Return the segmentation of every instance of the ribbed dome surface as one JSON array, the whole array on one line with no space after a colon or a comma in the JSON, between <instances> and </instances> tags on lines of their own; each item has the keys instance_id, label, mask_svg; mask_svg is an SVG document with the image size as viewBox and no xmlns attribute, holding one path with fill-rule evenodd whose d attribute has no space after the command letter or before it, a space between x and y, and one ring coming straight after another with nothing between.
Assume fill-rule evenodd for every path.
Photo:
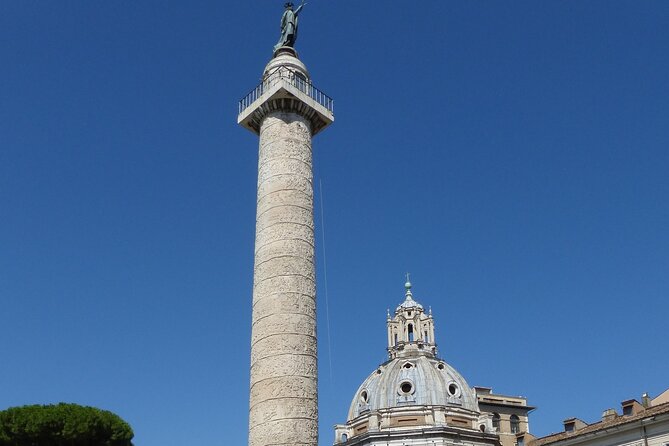
<instances>
[{"instance_id":1,"label":"ribbed dome surface","mask_svg":"<svg viewBox=\"0 0 669 446\"><path fill-rule=\"evenodd\" d=\"M372 410L419 405L455 406L478 412L479 408L475 394L462 376L452 367L440 359L428 356L419 356L407 358L396 358L382 365L369 376L358 389L351 404L348 416L349 421L357 417L368 410Z\"/></svg>"}]
</instances>

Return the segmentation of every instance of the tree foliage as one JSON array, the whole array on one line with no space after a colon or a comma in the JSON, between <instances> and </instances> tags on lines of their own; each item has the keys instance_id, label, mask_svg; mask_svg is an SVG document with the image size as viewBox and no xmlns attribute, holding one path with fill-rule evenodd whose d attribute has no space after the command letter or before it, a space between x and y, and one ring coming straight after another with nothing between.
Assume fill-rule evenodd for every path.
<instances>
[{"instance_id":1,"label":"tree foliage","mask_svg":"<svg viewBox=\"0 0 669 446\"><path fill-rule=\"evenodd\" d=\"M56 405L33 405L10 408L0 412L0 446L132 446L133 431L127 423L114 413L104 410L72 404L61 403Z\"/></svg>"}]
</instances>

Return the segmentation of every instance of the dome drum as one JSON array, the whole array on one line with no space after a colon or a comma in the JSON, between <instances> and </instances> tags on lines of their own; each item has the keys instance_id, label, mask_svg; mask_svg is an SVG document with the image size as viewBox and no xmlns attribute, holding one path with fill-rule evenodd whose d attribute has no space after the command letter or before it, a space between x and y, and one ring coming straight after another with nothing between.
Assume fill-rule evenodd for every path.
<instances>
[{"instance_id":1,"label":"dome drum","mask_svg":"<svg viewBox=\"0 0 669 446\"><path fill-rule=\"evenodd\" d=\"M416 405L368 412L342 425L335 425L335 444L348 445L381 445L392 444L393 439L404 441L413 437L422 440L429 438L452 439L447 443L455 443L471 437L472 443L480 445L498 446L498 438L489 428L484 431L479 429L480 419L479 415L470 411L444 406L417 406Z\"/></svg>"}]
</instances>

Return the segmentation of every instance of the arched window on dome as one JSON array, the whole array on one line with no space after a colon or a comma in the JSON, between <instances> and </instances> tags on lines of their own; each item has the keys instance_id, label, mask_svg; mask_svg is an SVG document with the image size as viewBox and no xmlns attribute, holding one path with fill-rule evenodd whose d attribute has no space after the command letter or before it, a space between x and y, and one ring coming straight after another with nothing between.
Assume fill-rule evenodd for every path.
<instances>
[{"instance_id":1,"label":"arched window on dome","mask_svg":"<svg viewBox=\"0 0 669 446\"><path fill-rule=\"evenodd\" d=\"M410 342L414 342L414 335L413 326L412 324L408 324L408 341Z\"/></svg>"},{"instance_id":2,"label":"arched window on dome","mask_svg":"<svg viewBox=\"0 0 669 446\"><path fill-rule=\"evenodd\" d=\"M510 416L510 419L511 433L519 433L520 431L520 421L518 416L514 414Z\"/></svg>"},{"instance_id":3,"label":"arched window on dome","mask_svg":"<svg viewBox=\"0 0 669 446\"><path fill-rule=\"evenodd\" d=\"M429 343L429 340L428 333L426 330L424 333L424 342Z\"/></svg>"},{"instance_id":4,"label":"arched window on dome","mask_svg":"<svg viewBox=\"0 0 669 446\"><path fill-rule=\"evenodd\" d=\"M492 422L492 426L499 431L500 427L500 415L497 413L493 413Z\"/></svg>"},{"instance_id":5,"label":"arched window on dome","mask_svg":"<svg viewBox=\"0 0 669 446\"><path fill-rule=\"evenodd\" d=\"M396 332L394 335L394 345L397 346L398 342L398 335Z\"/></svg>"},{"instance_id":6,"label":"arched window on dome","mask_svg":"<svg viewBox=\"0 0 669 446\"><path fill-rule=\"evenodd\" d=\"M342 433L344 434L341 434L341 442L346 442L348 439L348 435L346 433Z\"/></svg>"}]
</instances>

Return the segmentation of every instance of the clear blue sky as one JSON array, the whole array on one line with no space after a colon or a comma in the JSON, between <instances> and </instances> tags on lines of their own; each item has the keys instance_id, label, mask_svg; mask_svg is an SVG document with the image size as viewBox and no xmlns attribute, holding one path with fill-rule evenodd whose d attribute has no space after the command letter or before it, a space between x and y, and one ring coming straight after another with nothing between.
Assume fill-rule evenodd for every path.
<instances>
[{"instance_id":1,"label":"clear blue sky","mask_svg":"<svg viewBox=\"0 0 669 446\"><path fill-rule=\"evenodd\" d=\"M385 357L385 312L403 300L404 271L411 271L416 300L434 309L440 353L474 385L492 386L497 392L527 396L538 408L531 417L532 432L542 435L561 428L561 420L572 415L594 422L604 409L646 391L655 396L669 386L666 324L669 308L669 1L503 1L351 2L312 0L303 12L297 48L316 85L335 99L336 124L314 139L316 181L323 184L330 326L328 346L321 217L318 226L321 443L332 444L332 424L344 421L356 387ZM277 38L283 1L43 1L3 0L0 11L0 408L31 403L74 402L111 409L131 423L142 446L243 445L246 441L257 138L236 124L237 101L256 85Z\"/></svg>"}]
</instances>

